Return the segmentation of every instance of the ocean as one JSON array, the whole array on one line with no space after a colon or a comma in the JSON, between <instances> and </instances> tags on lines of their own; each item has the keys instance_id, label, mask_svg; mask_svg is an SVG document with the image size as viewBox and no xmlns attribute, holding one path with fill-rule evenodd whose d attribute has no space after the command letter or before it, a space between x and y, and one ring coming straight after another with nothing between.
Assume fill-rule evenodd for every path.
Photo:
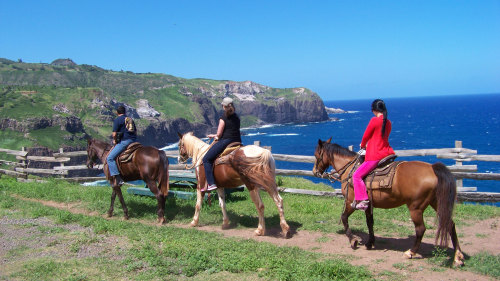
<instances>
[{"instance_id":1,"label":"ocean","mask_svg":"<svg viewBox=\"0 0 500 281\"><path fill-rule=\"evenodd\" d=\"M500 155L500 94L441 96L406 98L384 98L388 111L388 117L392 123L392 130L389 141L394 150L444 148L451 148L455 146L455 140L461 140L464 148L476 150L478 154ZM327 107L344 109L348 113L336 114L329 114L330 121L299 124L268 125L256 128L246 128L242 130L242 139L244 144L253 144L256 140L260 141L262 146L270 146L274 154L313 155L318 139L325 140L331 137L333 142L345 147L352 145L357 152L364 131L372 115L370 106L373 99L369 100L350 100L324 101ZM464 187L477 187L477 191L486 192L500 192L500 181L464 179ZM500 173L500 162L471 161L462 163L466 165L477 165L477 172L486 173ZM437 159L434 155L425 157L398 157L397 160L418 160L431 163L442 162L447 165L453 165L455 160L447 159ZM277 169L295 169L312 170L312 164L276 161ZM339 182L332 184L328 181L313 177L305 177L315 182L323 182L329 184L334 188L340 188Z\"/></svg>"}]
</instances>

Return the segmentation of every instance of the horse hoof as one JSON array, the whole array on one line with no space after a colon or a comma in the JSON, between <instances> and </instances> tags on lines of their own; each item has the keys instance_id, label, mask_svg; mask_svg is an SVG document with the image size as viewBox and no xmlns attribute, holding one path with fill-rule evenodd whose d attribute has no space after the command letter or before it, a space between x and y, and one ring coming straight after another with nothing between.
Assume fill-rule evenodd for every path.
<instances>
[{"instance_id":1,"label":"horse hoof","mask_svg":"<svg viewBox=\"0 0 500 281\"><path fill-rule=\"evenodd\" d=\"M158 218L158 223L160 226L166 224L166 219L164 218L160 218L159 220Z\"/></svg>"},{"instance_id":2,"label":"horse hoof","mask_svg":"<svg viewBox=\"0 0 500 281\"><path fill-rule=\"evenodd\" d=\"M192 227L195 227L199 224L197 222L193 221L190 223L191 228Z\"/></svg>"},{"instance_id":3,"label":"horse hoof","mask_svg":"<svg viewBox=\"0 0 500 281\"><path fill-rule=\"evenodd\" d=\"M456 267L460 267L464 266L464 262L461 260L454 260L453 266Z\"/></svg>"},{"instance_id":4,"label":"horse hoof","mask_svg":"<svg viewBox=\"0 0 500 281\"><path fill-rule=\"evenodd\" d=\"M416 254L411 251L411 250L407 250L404 254L404 257L408 259L412 259L415 255Z\"/></svg>"},{"instance_id":5,"label":"horse hoof","mask_svg":"<svg viewBox=\"0 0 500 281\"><path fill-rule=\"evenodd\" d=\"M357 249L358 245L358 240L356 239L354 239L350 241L351 247L353 249Z\"/></svg>"},{"instance_id":6,"label":"horse hoof","mask_svg":"<svg viewBox=\"0 0 500 281\"><path fill-rule=\"evenodd\" d=\"M129 216L127 215L125 215L124 218L124 220L129 220Z\"/></svg>"},{"instance_id":7,"label":"horse hoof","mask_svg":"<svg viewBox=\"0 0 500 281\"><path fill-rule=\"evenodd\" d=\"M254 232L256 236L263 236L265 231L261 229L256 229Z\"/></svg>"},{"instance_id":8,"label":"horse hoof","mask_svg":"<svg viewBox=\"0 0 500 281\"><path fill-rule=\"evenodd\" d=\"M289 231L283 231L282 234L283 234L283 238L287 239L291 238L291 232Z\"/></svg>"},{"instance_id":9,"label":"horse hoof","mask_svg":"<svg viewBox=\"0 0 500 281\"><path fill-rule=\"evenodd\" d=\"M372 250L373 246L372 244L366 244L365 247L367 250Z\"/></svg>"},{"instance_id":10,"label":"horse hoof","mask_svg":"<svg viewBox=\"0 0 500 281\"><path fill-rule=\"evenodd\" d=\"M230 224L223 224L222 226L221 224L221 229L224 230L229 229L230 228Z\"/></svg>"},{"instance_id":11,"label":"horse hoof","mask_svg":"<svg viewBox=\"0 0 500 281\"><path fill-rule=\"evenodd\" d=\"M113 214L108 212L107 215L108 218L110 218L114 215Z\"/></svg>"}]
</instances>

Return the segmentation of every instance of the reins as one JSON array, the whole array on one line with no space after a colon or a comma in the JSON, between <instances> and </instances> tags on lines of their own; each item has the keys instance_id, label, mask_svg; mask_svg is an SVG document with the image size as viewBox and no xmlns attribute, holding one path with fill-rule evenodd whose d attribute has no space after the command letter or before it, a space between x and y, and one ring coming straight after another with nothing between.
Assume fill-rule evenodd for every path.
<instances>
[{"instance_id":1,"label":"reins","mask_svg":"<svg viewBox=\"0 0 500 281\"><path fill-rule=\"evenodd\" d=\"M189 167L186 163L185 168L187 170L192 169L197 167L201 165L203 163L201 162L197 164L196 162L200 162L198 161L195 162L193 158L193 162L191 166ZM207 152L217 141L214 140L216 139L214 139L207 149ZM186 162L188 158L189 160L189 156L186 160Z\"/></svg>"},{"instance_id":2,"label":"reins","mask_svg":"<svg viewBox=\"0 0 500 281\"><path fill-rule=\"evenodd\" d=\"M352 160L345 165L338 171L337 171L333 169L331 173L327 173L326 175L329 181L333 183L337 181L341 183L341 189L342 191L342 186L345 182L346 193L346 195L344 198L344 202L342 211L342 215L345 211L349 192L348 182L352 177L352 175L355 169L354 169L361 156L360 154L356 154L358 155ZM350 170L349 174L346 178L342 180L342 176L347 170L352 164L353 166ZM335 171L339 175L337 176L334 175ZM341 218L340 221L341 223Z\"/></svg>"},{"instance_id":3,"label":"reins","mask_svg":"<svg viewBox=\"0 0 500 281\"><path fill-rule=\"evenodd\" d=\"M348 177L347 178L343 180L341 179L342 175L346 172L350 165L354 164L355 163L359 160L360 156L359 153L353 160L349 162L345 165L339 170L332 170L332 172L326 174L327 177L332 183L336 181L340 182L342 184L349 180L351 177L354 169L351 169L351 170ZM339 176L335 176L335 173L339 174L337 175Z\"/></svg>"}]
</instances>

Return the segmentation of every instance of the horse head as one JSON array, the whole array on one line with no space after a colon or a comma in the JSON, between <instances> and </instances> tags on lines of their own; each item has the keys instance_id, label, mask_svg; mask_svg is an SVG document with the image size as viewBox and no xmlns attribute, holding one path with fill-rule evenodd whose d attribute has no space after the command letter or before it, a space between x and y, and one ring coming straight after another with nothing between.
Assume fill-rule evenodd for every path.
<instances>
[{"instance_id":1,"label":"horse head","mask_svg":"<svg viewBox=\"0 0 500 281\"><path fill-rule=\"evenodd\" d=\"M86 166L90 169L92 169L98 157L97 153L93 145L94 144L94 140L90 138L88 139L87 140L87 157Z\"/></svg>"},{"instance_id":2,"label":"horse head","mask_svg":"<svg viewBox=\"0 0 500 281\"><path fill-rule=\"evenodd\" d=\"M330 137L331 138L326 141L321 141L321 139L318 139L318 144L315 150L314 157L315 155L316 160L313 169L313 174L318 177L322 177L322 176L327 168L328 168L329 164L327 157L325 157L325 148L324 150L325 145L330 143L332 138Z\"/></svg>"},{"instance_id":3,"label":"horse head","mask_svg":"<svg viewBox=\"0 0 500 281\"><path fill-rule=\"evenodd\" d=\"M178 132L179 140L178 148L179 150L178 163L182 164L186 163L190 156L188 155L186 147L185 147L183 138L186 134L183 135Z\"/></svg>"}]
</instances>

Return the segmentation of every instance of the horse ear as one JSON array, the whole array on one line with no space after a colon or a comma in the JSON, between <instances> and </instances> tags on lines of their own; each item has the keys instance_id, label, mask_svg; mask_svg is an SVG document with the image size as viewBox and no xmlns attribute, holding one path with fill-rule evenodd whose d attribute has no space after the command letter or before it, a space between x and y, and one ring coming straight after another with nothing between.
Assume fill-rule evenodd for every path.
<instances>
[{"instance_id":1,"label":"horse ear","mask_svg":"<svg viewBox=\"0 0 500 281\"><path fill-rule=\"evenodd\" d=\"M327 143L331 143L332 137L331 137L325 142Z\"/></svg>"},{"instance_id":2,"label":"horse ear","mask_svg":"<svg viewBox=\"0 0 500 281\"><path fill-rule=\"evenodd\" d=\"M320 138L319 140L318 138L318 146L321 147L322 147L323 143Z\"/></svg>"},{"instance_id":3,"label":"horse ear","mask_svg":"<svg viewBox=\"0 0 500 281\"><path fill-rule=\"evenodd\" d=\"M87 137L87 143L90 145L92 141L93 140L89 137L88 139Z\"/></svg>"},{"instance_id":4,"label":"horse ear","mask_svg":"<svg viewBox=\"0 0 500 281\"><path fill-rule=\"evenodd\" d=\"M182 139L183 135L178 132L177 133L180 139Z\"/></svg>"}]
</instances>

